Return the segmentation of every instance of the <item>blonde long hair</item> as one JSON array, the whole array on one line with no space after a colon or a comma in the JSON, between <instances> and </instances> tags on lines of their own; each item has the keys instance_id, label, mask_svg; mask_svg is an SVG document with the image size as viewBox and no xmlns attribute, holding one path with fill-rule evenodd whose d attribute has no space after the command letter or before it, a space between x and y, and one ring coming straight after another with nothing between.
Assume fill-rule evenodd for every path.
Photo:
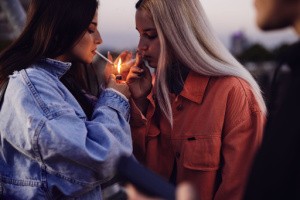
<instances>
[{"instance_id":1,"label":"blonde long hair","mask_svg":"<svg viewBox=\"0 0 300 200\"><path fill-rule=\"evenodd\" d=\"M173 118L166 77L167 67L172 57L171 52L177 59L191 70L203 75L212 76L232 76L239 77L249 83L252 88L258 103L263 113L266 113L266 106L259 86L252 76L231 54L217 38L211 27L206 15L201 5L199 0L141 0L136 4L137 9L143 9L152 16L159 37L161 49L158 63L155 88L157 93L157 97L160 108L173 126Z\"/></svg>"}]
</instances>

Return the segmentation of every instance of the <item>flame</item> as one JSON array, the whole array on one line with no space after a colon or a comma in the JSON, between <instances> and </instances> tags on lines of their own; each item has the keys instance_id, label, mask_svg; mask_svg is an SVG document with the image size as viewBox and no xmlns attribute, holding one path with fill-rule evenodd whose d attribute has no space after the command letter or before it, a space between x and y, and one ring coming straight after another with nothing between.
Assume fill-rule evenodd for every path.
<instances>
[{"instance_id":1,"label":"flame","mask_svg":"<svg viewBox=\"0 0 300 200\"><path fill-rule=\"evenodd\" d=\"M120 58L117 65L117 70L120 75L122 62L121 58Z\"/></svg>"}]
</instances>

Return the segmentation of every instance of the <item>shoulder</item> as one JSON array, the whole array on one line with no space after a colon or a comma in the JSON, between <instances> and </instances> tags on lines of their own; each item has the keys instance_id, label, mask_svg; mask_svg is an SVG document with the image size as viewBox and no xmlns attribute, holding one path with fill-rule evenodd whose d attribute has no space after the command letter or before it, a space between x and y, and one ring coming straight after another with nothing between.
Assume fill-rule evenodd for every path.
<instances>
[{"instance_id":1,"label":"shoulder","mask_svg":"<svg viewBox=\"0 0 300 200\"><path fill-rule=\"evenodd\" d=\"M221 88L224 89L228 90L235 89L239 88L243 90L252 90L250 85L244 80L238 77L232 76L223 76L219 77L211 77L210 85L211 84L216 85Z\"/></svg>"},{"instance_id":2,"label":"shoulder","mask_svg":"<svg viewBox=\"0 0 300 200\"><path fill-rule=\"evenodd\" d=\"M31 68L19 71L14 73L10 78L9 84L11 92L10 97L16 104L20 104L21 106L26 102L27 107L31 107L37 109L46 116L52 116L53 113L59 112L63 110L73 110L73 107L78 107L78 110L80 110L75 100L64 86L59 80L57 76L54 76L50 73L42 69L38 68Z\"/></svg>"},{"instance_id":3,"label":"shoulder","mask_svg":"<svg viewBox=\"0 0 300 200\"><path fill-rule=\"evenodd\" d=\"M230 106L234 105L234 106L238 105L245 106L249 107L252 112L256 112L260 110L259 106L254 93L253 89L249 83L241 78L232 76L226 76L224 77L212 77L210 83L211 87L215 90L222 94L227 96L227 105Z\"/></svg>"},{"instance_id":4,"label":"shoulder","mask_svg":"<svg viewBox=\"0 0 300 200\"><path fill-rule=\"evenodd\" d=\"M46 85L50 84L50 86L58 85L56 84L59 80L58 77L55 76L49 72L41 68L35 67L32 68L29 68L25 70L26 75L27 75L31 82L36 83L34 84L39 84Z\"/></svg>"},{"instance_id":5,"label":"shoulder","mask_svg":"<svg viewBox=\"0 0 300 200\"><path fill-rule=\"evenodd\" d=\"M245 97L248 97L250 93L251 95L253 92L253 90L249 83L242 79L242 78L231 76L225 76L221 77L211 77L210 81L209 86L215 88L228 94L239 94Z\"/></svg>"}]
</instances>

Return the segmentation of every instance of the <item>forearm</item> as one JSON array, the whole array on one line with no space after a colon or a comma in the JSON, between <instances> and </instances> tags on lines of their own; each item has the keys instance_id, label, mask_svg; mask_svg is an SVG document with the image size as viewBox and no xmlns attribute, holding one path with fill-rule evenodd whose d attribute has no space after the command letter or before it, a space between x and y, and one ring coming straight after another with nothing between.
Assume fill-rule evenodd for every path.
<instances>
[{"instance_id":1,"label":"forearm","mask_svg":"<svg viewBox=\"0 0 300 200\"><path fill-rule=\"evenodd\" d=\"M132 143L130 129L128 121L129 119L129 104L112 92L105 92L100 98L97 104L91 121L85 121L81 119L73 112L65 113L53 119L46 121L40 133L38 138L39 154L43 163L48 167L46 168L54 173L58 173L70 179L86 181L101 181L112 175L115 163L120 155L125 154L130 155L132 152ZM73 174L75 170L77 173Z\"/></svg>"},{"instance_id":2,"label":"forearm","mask_svg":"<svg viewBox=\"0 0 300 200\"><path fill-rule=\"evenodd\" d=\"M149 101L145 96L144 98L134 99L133 100L138 108L145 117L146 115L146 113L150 102Z\"/></svg>"}]
</instances>

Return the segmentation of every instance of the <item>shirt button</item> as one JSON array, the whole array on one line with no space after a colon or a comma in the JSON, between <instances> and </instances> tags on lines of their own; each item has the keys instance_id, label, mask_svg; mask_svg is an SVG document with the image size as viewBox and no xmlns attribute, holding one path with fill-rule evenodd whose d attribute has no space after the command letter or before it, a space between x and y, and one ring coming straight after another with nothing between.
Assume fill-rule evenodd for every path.
<instances>
[{"instance_id":1,"label":"shirt button","mask_svg":"<svg viewBox=\"0 0 300 200\"><path fill-rule=\"evenodd\" d=\"M181 153L177 152L176 151L175 156L178 160L180 158L180 154Z\"/></svg>"},{"instance_id":2,"label":"shirt button","mask_svg":"<svg viewBox=\"0 0 300 200\"><path fill-rule=\"evenodd\" d=\"M180 104L176 107L177 111L179 111L183 110L183 106L184 105Z\"/></svg>"}]
</instances>

